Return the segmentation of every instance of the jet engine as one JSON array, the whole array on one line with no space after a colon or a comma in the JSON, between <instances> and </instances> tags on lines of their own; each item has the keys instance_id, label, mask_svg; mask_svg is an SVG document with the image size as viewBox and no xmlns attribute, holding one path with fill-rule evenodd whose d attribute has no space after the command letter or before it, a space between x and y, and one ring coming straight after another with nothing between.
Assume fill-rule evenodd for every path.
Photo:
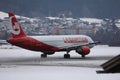
<instances>
[{"instance_id":1,"label":"jet engine","mask_svg":"<svg viewBox=\"0 0 120 80\"><path fill-rule=\"evenodd\" d=\"M76 52L81 55L83 56L81 57L85 57L86 54L87 56L90 52L90 48L87 46L83 46L78 48L77 47Z\"/></svg>"}]
</instances>

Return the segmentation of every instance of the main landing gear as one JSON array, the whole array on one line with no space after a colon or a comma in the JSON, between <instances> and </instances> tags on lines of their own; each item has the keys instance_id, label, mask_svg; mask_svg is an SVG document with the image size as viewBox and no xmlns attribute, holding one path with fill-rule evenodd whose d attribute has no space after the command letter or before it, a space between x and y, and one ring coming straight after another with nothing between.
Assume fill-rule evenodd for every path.
<instances>
[{"instance_id":1,"label":"main landing gear","mask_svg":"<svg viewBox=\"0 0 120 80\"><path fill-rule=\"evenodd\" d=\"M64 54L64 58L69 59L70 57L69 51L66 52L68 53ZM43 53L42 55L41 53L41 58L47 58L47 54Z\"/></svg>"},{"instance_id":2,"label":"main landing gear","mask_svg":"<svg viewBox=\"0 0 120 80\"><path fill-rule=\"evenodd\" d=\"M54 51L46 51L48 52L43 52L43 54L41 54L41 58L47 58L47 55L51 55L55 53Z\"/></svg>"},{"instance_id":3,"label":"main landing gear","mask_svg":"<svg viewBox=\"0 0 120 80\"><path fill-rule=\"evenodd\" d=\"M66 54L64 54L64 58L69 59L70 57L70 53L69 55L70 50L69 52L68 50Z\"/></svg>"},{"instance_id":4,"label":"main landing gear","mask_svg":"<svg viewBox=\"0 0 120 80\"><path fill-rule=\"evenodd\" d=\"M47 58L47 54L43 53L42 55L41 53L41 58Z\"/></svg>"}]
</instances>

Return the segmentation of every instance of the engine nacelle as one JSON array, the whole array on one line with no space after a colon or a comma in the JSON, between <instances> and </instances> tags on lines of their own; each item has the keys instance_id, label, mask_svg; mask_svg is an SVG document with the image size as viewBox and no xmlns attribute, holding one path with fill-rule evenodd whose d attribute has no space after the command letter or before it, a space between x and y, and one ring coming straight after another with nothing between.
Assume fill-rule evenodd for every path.
<instances>
[{"instance_id":1,"label":"engine nacelle","mask_svg":"<svg viewBox=\"0 0 120 80\"><path fill-rule=\"evenodd\" d=\"M90 52L90 48L87 46L83 46L78 48L77 47L76 52L82 55L88 55Z\"/></svg>"}]
</instances>

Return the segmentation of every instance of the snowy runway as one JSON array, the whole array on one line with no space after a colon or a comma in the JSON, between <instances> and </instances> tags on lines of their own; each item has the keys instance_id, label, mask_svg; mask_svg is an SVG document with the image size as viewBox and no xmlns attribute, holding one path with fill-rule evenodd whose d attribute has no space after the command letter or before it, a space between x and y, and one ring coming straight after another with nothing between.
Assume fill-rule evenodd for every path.
<instances>
[{"instance_id":1,"label":"snowy runway","mask_svg":"<svg viewBox=\"0 0 120 80\"><path fill-rule=\"evenodd\" d=\"M84 59L83 59L80 57L75 57L74 55L74 58L66 59L65 59L60 56L57 57L57 56L45 58L46 59L40 58L40 56L36 57L24 57L18 58L20 57L14 58L16 57L11 58L9 57L2 59L4 58L0 58L0 63L3 65L28 65L35 66L33 65L46 66L62 66L77 67L83 67L94 68L98 68L100 67L100 63L101 64L108 60L112 58L114 56L105 56L107 57L99 56L94 56L96 57L89 56Z\"/></svg>"},{"instance_id":2,"label":"snowy runway","mask_svg":"<svg viewBox=\"0 0 120 80\"><path fill-rule=\"evenodd\" d=\"M91 51L91 53L87 56L85 57L87 58L81 58L81 56L73 51L70 52L71 58L69 59L64 59L63 56L65 53L66 52L57 52L56 54L48 56L48 58L40 58L40 56L41 52L36 52L30 51L23 49L18 48L16 49L0 49L0 64L5 65L31 65L48 66L66 66L83 67L96 68L100 67L100 65L110 59L118 54L119 54L120 48L118 47L113 47L113 48L106 46L98 46L94 47Z\"/></svg>"},{"instance_id":3,"label":"snowy runway","mask_svg":"<svg viewBox=\"0 0 120 80\"><path fill-rule=\"evenodd\" d=\"M61 79L66 80L64 79L75 80L89 80L87 79L96 80L119 80L120 78L120 74L98 74L97 75L96 70L101 70L100 65L108 60L112 58L120 53L120 47L115 47L101 46L97 46L92 49L90 54L84 59L81 58L81 56L73 51L70 52L71 56L71 59L64 59L63 56L66 53L64 52L59 52L53 55L48 56L46 59L40 58L40 52L35 52L17 48L18 49L0 49L0 80L29 80L41 80L52 80Z\"/></svg>"}]
</instances>

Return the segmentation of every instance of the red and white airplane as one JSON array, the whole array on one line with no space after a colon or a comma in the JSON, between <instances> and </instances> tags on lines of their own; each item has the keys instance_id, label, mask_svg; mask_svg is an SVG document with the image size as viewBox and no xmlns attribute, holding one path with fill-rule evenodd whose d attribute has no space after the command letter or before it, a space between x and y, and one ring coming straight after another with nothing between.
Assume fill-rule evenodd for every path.
<instances>
[{"instance_id":1,"label":"red and white airplane","mask_svg":"<svg viewBox=\"0 0 120 80\"><path fill-rule=\"evenodd\" d=\"M40 56L44 58L48 56L46 55L51 55L55 53L56 52L62 51L66 51L67 52L65 55L64 53L64 58L70 58L70 54L69 53L71 50L75 50L78 54L82 55L82 57L84 57L90 53L90 48L91 48L96 44L100 42L94 42L89 36L83 35L61 35L57 36L53 35L49 36L27 36L24 32L21 26L17 20L14 14L13 13L9 13L9 16L12 27L12 38L10 38L6 41L9 43L16 46L26 49L34 51L39 51L44 53Z\"/></svg>"}]
</instances>

